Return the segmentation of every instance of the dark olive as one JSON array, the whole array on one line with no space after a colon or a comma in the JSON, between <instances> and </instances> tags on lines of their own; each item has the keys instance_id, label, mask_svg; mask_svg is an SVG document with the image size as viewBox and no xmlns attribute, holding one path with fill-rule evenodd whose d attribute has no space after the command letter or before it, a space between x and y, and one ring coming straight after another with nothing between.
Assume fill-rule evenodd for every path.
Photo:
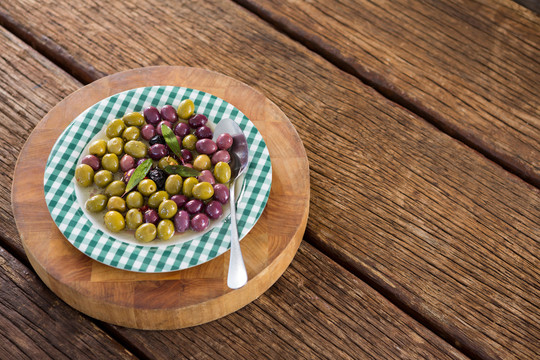
<instances>
[{"instance_id":1,"label":"dark olive","mask_svg":"<svg viewBox=\"0 0 540 360\"><path fill-rule=\"evenodd\" d=\"M100 160L97 156L93 155L87 155L82 159L81 163L84 164L89 165L94 171L98 171L100 168Z\"/></svg>"}]
</instances>

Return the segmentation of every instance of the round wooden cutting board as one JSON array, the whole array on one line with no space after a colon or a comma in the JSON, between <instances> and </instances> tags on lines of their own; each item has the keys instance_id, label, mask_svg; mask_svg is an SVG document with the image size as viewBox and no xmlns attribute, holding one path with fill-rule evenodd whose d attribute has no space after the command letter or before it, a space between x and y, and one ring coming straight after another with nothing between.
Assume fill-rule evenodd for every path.
<instances>
[{"instance_id":1,"label":"round wooden cutting board","mask_svg":"<svg viewBox=\"0 0 540 360\"><path fill-rule=\"evenodd\" d=\"M123 326L144 329L174 329L197 325L217 319L237 310L259 297L281 276L293 259L305 230L309 208L309 171L307 158L301 140L285 114L263 95L241 82L220 74L201 69L181 67L150 67L127 71L103 78L73 93L52 109L39 123L27 141L19 157L15 171L12 192L13 211L19 232L28 257L35 270L48 287L67 303L85 314L103 321ZM267 205L257 224L241 242L241 246L249 278L248 284L237 290L231 290L225 285L230 251L201 265L184 270L166 273L136 273L109 267L91 259L72 246L60 232L51 217L45 202L43 184L45 164L56 140L69 123L90 106L116 93L135 88L155 85L168 85L192 88L212 94L232 104L246 115L258 129L267 144L272 164L272 186Z\"/></svg>"}]
</instances>

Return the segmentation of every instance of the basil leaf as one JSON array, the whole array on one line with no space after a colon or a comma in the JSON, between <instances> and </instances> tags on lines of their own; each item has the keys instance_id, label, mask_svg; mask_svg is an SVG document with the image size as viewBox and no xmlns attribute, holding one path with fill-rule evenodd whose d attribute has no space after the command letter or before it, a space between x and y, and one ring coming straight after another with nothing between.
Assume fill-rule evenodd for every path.
<instances>
[{"instance_id":1,"label":"basil leaf","mask_svg":"<svg viewBox=\"0 0 540 360\"><path fill-rule=\"evenodd\" d=\"M162 134L168 146L173 152L182 162L183 164L183 158L182 158L180 146L177 138L173 131L167 126L164 124L161 125Z\"/></svg>"},{"instance_id":2,"label":"basil leaf","mask_svg":"<svg viewBox=\"0 0 540 360\"><path fill-rule=\"evenodd\" d=\"M130 178L126 186L126 188L125 193L121 196L124 196L136 186L137 186L140 181L144 179L151 168L153 163L152 164L152 160L148 159L147 159L138 166L133 173Z\"/></svg>"},{"instance_id":3,"label":"basil leaf","mask_svg":"<svg viewBox=\"0 0 540 360\"><path fill-rule=\"evenodd\" d=\"M182 177L195 177L200 176L201 172L192 168L180 165L169 165L164 168L164 170L169 174L177 174L181 176Z\"/></svg>"}]
</instances>

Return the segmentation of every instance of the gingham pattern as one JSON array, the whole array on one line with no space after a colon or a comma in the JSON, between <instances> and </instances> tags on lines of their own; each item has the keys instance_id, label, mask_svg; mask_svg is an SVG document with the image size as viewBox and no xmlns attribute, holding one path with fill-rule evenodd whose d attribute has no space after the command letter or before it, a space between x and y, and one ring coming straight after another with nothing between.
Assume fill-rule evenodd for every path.
<instances>
[{"instance_id":1,"label":"gingham pattern","mask_svg":"<svg viewBox=\"0 0 540 360\"><path fill-rule=\"evenodd\" d=\"M165 272L183 269L201 264L225 252L230 246L229 218L202 236L182 244L160 247L128 244L103 233L85 215L75 197L74 171L83 150L92 138L111 120L133 111L141 111L145 107L152 105L159 108L167 104L177 107L183 99L189 98L194 101L197 113L205 114L216 125L223 118L230 118L237 122L246 136L249 146L250 163L246 174L242 196L237 202L238 230L241 239L254 227L266 204L270 191L272 174L269 153L260 133L244 114L227 102L210 94L187 88L168 86L155 86L129 90L112 96L97 103L78 116L64 131L55 144L47 162L44 179L45 200L53 219L64 236L78 249L95 260L120 269L141 272Z\"/></svg>"}]
</instances>

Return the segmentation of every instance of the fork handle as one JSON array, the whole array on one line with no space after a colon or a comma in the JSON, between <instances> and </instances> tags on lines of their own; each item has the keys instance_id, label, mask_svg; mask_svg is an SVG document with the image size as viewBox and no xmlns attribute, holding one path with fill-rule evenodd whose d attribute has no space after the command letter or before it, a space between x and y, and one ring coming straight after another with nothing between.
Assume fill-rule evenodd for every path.
<instances>
[{"instance_id":1,"label":"fork handle","mask_svg":"<svg viewBox=\"0 0 540 360\"><path fill-rule=\"evenodd\" d=\"M230 191L230 199L231 227L231 245L230 258L227 281L228 288L237 289L243 286L247 283L247 274L239 242L236 218L235 197L235 188L236 180L231 184Z\"/></svg>"}]
</instances>

